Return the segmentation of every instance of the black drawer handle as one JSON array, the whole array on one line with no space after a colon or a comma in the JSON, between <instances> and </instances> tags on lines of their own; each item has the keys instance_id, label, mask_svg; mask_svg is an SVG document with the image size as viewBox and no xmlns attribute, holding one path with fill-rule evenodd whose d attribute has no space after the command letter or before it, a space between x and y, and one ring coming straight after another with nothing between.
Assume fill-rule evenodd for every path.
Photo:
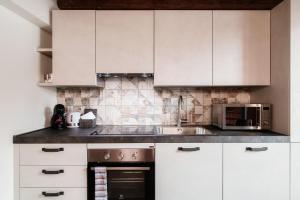
<instances>
[{"instance_id":1,"label":"black drawer handle","mask_svg":"<svg viewBox=\"0 0 300 200\"><path fill-rule=\"evenodd\" d=\"M47 148L42 148L42 151L45 152L59 152L64 151L64 148L57 148L53 149Z\"/></svg>"},{"instance_id":2,"label":"black drawer handle","mask_svg":"<svg viewBox=\"0 0 300 200\"><path fill-rule=\"evenodd\" d=\"M62 191L60 192L54 193L42 192L42 195L46 197L56 197L64 195L64 192Z\"/></svg>"},{"instance_id":3,"label":"black drawer handle","mask_svg":"<svg viewBox=\"0 0 300 200\"><path fill-rule=\"evenodd\" d=\"M186 148L182 147L178 147L178 151L190 152L199 151L200 151L200 147Z\"/></svg>"},{"instance_id":4,"label":"black drawer handle","mask_svg":"<svg viewBox=\"0 0 300 200\"><path fill-rule=\"evenodd\" d=\"M246 151L258 152L267 151L268 149L268 147L255 148L251 147L246 147Z\"/></svg>"},{"instance_id":5,"label":"black drawer handle","mask_svg":"<svg viewBox=\"0 0 300 200\"><path fill-rule=\"evenodd\" d=\"M44 174L45 174L49 175L47 174L51 175L60 174L64 173L64 170L48 171L50 170L42 170L43 175Z\"/></svg>"}]
</instances>

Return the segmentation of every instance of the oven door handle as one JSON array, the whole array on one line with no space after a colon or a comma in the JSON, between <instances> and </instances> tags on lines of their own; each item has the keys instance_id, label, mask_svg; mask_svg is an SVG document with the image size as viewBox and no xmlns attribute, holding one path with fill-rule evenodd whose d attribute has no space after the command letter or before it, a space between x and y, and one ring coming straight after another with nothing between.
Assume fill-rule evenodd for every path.
<instances>
[{"instance_id":1,"label":"oven door handle","mask_svg":"<svg viewBox=\"0 0 300 200\"><path fill-rule=\"evenodd\" d=\"M149 171L150 169L150 167L106 167L106 170L109 171L122 171L126 170L131 171ZM91 167L91 170L95 170L95 168L93 167Z\"/></svg>"}]
</instances>

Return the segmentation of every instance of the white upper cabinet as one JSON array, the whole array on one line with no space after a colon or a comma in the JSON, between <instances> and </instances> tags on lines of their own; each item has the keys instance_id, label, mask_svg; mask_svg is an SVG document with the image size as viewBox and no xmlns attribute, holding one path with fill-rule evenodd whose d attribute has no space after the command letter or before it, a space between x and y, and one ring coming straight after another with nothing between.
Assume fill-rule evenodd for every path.
<instances>
[{"instance_id":1,"label":"white upper cabinet","mask_svg":"<svg viewBox=\"0 0 300 200\"><path fill-rule=\"evenodd\" d=\"M240 143L238 144L224 144L223 149L223 200L289 200L289 150L290 152L289 144L272 143L265 144L261 143L257 144L244 144Z\"/></svg>"},{"instance_id":2,"label":"white upper cabinet","mask_svg":"<svg viewBox=\"0 0 300 200\"><path fill-rule=\"evenodd\" d=\"M54 10L53 14L53 81L54 85L73 86L96 86L97 82L95 66L95 11L78 11L74 10L70 11L62 10L64 11Z\"/></svg>"},{"instance_id":3,"label":"white upper cabinet","mask_svg":"<svg viewBox=\"0 0 300 200\"><path fill-rule=\"evenodd\" d=\"M153 11L96 11L96 69L97 73L153 73L153 25Z\"/></svg>"},{"instance_id":4,"label":"white upper cabinet","mask_svg":"<svg viewBox=\"0 0 300 200\"><path fill-rule=\"evenodd\" d=\"M180 10L158 11L120 11L116 10L98 11L76 10L68 11L55 10L53 14L53 85L72 86L97 86L96 73L123 73L127 74L146 73L154 73L154 86L245 86L270 85L270 11L195 11Z\"/></svg>"},{"instance_id":5,"label":"white upper cabinet","mask_svg":"<svg viewBox=\"0 0 300 200\"><path fill-rule=\"evenodd\" d=\"M155 73L154 82L155 86L212 86L212 11L174 11L155 11Z\"/></svg>"},{"instance_id":6,"label":"white upper cabinet","mask_svg":"<svg viewBox=\"0 0 300 200\"><path fill-rule=\"evenodd\" d=\"M213 85L220 86L239 86L266 85L270 85L270 11L213 11Z\"/></svg>"},{"instance_id":7,"label":"white upper cabinet","mask_svg":"<svg viewBox=\"0 0 300 200\"><path fill-rule=\"evenodd\" d=\"M156 144L156 158L155 168L156 176L155 178L156 196L155 200L222 200L222 144L206 144L202 143L198 144L187 143L181 144L162 143L160 144Z\"/></svg>"}]
</instances>

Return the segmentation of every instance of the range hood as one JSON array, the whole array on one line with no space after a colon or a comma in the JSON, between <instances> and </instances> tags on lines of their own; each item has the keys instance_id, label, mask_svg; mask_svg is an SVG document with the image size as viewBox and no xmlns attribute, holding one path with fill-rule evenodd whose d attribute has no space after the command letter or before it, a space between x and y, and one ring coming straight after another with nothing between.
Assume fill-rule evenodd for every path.
<instances>
[{"instance_id":1,"label":"range hood","mask_svg":"<svg viewBox=\"0 0 300 200\"><path fill-rule=\"evenodd\" d=\"M153 74L151 73L97 73L97 77L99 78L103 78L118 77L137 77L148 78L153 77Z\"/></svg>"}]
</instances>

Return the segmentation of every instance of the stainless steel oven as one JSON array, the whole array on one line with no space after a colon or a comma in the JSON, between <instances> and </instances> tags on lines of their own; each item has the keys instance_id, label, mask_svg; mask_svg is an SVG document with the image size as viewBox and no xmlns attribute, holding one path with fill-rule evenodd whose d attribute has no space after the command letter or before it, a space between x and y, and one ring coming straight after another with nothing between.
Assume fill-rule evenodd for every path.
<instances>
[{"instance_id":1,"label":"stainless steel oven","mask_svg":"<svg viewBox=\"0 0 300 200\"><path fill-rule=\"evenodd\" d=\"M214 106L213 104L212 119L213 125L225 130L267 130L271 129L271 104L215 104Z\"/></svg>"},{"instance_id":2,"label":"stainless steel oven","mask_svg":"<svg viewBox=\"0 0 300 200\"><path fill-rule=\"evenodd\" d=\"M109 200L154 200L155 190L154 179L155 181L154 158L154 148L147 149L90 149L88 152L88 200L106 199ZM103 176L105 181L106 196L104 195L97 197L97 174L94 170L101 169L107 173Z\"/></svg>"}]
</instances>

